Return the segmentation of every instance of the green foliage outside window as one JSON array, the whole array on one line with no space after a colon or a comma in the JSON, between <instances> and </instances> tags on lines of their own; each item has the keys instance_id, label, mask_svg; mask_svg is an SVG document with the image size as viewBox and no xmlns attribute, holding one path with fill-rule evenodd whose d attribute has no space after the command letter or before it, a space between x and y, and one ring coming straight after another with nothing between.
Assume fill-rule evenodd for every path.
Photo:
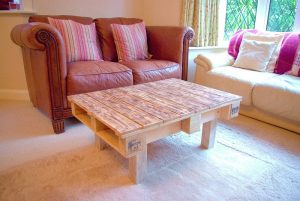
<instances>
[{"instance_id":1,"label":"green foliage outside window","mask_svg":"<svg viewBox=\"0 0 300 201\"><path fill-rule=\"evenodd\" d=\"M224 35L224 39L227 40L239 29L250 29L255 27L256 14L257 8L258 0L227 0L226 18L225 25Z\"/></svg>"},{"instance_id":2,"label":"green foliage outside window","mask_svg":"<svg viewBox=\"0 0 300 201\"><path fill-rule=\"evenodd\" d=\"M227 0L226 17L225 21L224 40L229 40L232 35L239 29L251 29L255 28L256 16L257 12L258 0ZM293 31L294 24L296 12L296 8L297 0L270 0L269 8L269 12L267 22L266 30L269 31L286 32ZM263 19L256 19L259 20L265 20Z\"/></svg>"},{"instance_id":3,"label":"green foliage outside window","mask_svg":"<svg viewBox=\"0 0 300 201\"><path fill-rule=\"evenodd\" d=\"M294 26L295 15L296 11L296 0L271 0L270 3L269 11L269 15L267 25L267 30L270 31L276 31L285 32L292 31Z\"/></svg>"}]
</instances>

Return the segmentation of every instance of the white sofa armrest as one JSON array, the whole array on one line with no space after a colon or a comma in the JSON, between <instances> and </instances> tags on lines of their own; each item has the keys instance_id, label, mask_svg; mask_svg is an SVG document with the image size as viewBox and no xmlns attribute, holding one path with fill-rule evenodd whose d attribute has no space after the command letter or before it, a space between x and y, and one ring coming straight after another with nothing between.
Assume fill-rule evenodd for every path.
<instances>
[{"instance_id":1,"label":"white sofa armrest","mask_svg":"<svg viewBox=\"0 0 300 201\"><path fill-rule=\"evenodd\" d=\"M214 68L222 66L229 66L233 65L234 61L234 58L227 53L227 51L224 51L220 52L200 53L194 60L194 62L197 64L197 68L203 68L203 70L208 71Z\"/></svg>"}]
</instances>

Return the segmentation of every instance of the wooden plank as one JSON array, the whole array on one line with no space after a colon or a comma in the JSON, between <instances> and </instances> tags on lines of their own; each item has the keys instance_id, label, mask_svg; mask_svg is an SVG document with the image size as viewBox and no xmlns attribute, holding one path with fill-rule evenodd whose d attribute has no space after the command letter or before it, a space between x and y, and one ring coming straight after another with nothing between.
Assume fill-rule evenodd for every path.
<instances>
[{"instance_id":1,"label":"wooden plank","mask_svg":"<svg viewBox=\"0 0 300 201\"><path fill-rule=\"evenodd\" d=\"M130 157L143 150L146 149L147 144L146 143L146 139L143 133L135 135L128 137L127 137L124 139L119 139L119 147L121 152L124 153L125 158L126 157Z\"/></svg>"},{"instance_id":2,"label":"wooden plank","mask_svg":"<svg viewBox=\"0 0 300 201\"><path fill-rule=\"evenodd\" d=\"M164 92L169 95L167 96L165 96L171 98L175 96L179 96L181 100L184 100L186 105L187 104L191 103L192 104L199 104L207 106L210 108L216 107L218 105L223 101L218 101L217 99L209 98L203 97L205 96L200 96L192 94L188 91L187 92L186 87L181 87L167 86L161 85L161 86L156 83L148 83L145 86L153 88L157 90L160 89L160 93ZM172 94L171 96L168 94Z\"/></svg>"},{"instance_id":3,"label":"wooden plank","mask_svg":"<svg viewBox=\"0 0 300 201\"><path fill-rule=\"evenodd\" d=\"M191 96L195 96L201 98L212 100L215 102L224 102L229 100L229 101L233 98L226 96L221 96L217 94L212 93L208 93L205 91L200 90L195 88L192 88L180 85L162 85L162 87L168 90L170 87L172 91L181 92L185 93L186 94Z\"/></svg>"},{"instance_id":4,"label":"wooden plank","mask_svg":"<svg viewBox=\"0 0 300 201\"><path fill-rule=\"evenodd\" d=\"M73 97L71 101L75 102L83 109L87 111L90 111L94 117L103 123L118 134L120 135L128 133L142 128L142 126L135 122L134 122L121 114L110 108L102 104L96 100L89 96L85 94L80 94Z\"/></svg>"},{"instance_id":5,"label":"wooden plank","mask_svg":"<svg viewBox=\"0 0 300 201\"><path fill-rule=\"evenodd\" d=\"M108 129L106 130L101 130L95 133L95 135L99 137L102 140L109 145L114 149L120 153L124 156L124 153L121 152L119 146L119 137L116 135L115 134L112 130Z\"/></svg>"},{"instance_id":6,"label":"wooden plank","mask_svg":"<svg viewBox=\"0 0 300 201\"><path fill-rule=\"evenodd\" d=\"M130 94L138 97L154 104L160 107L163 107L170 111L171 111L182 116L193 113L195 113L195 110L191 107L178 104L163 97L152 94L147 91L141 90L137 88L133 87L131 88L121 88L120 90L127 92Z\"/></svg>"},{"instance_id":7,"label":"wooden plank","mask_svg":"<svg viewBox=\"0 0 300 201\"><path fill-rule=\"evenodd\" d=\"M212 148L214 146L216 131L216 120L212 120L212 121L207 122L203 124L202 133L201 146L207 149L210 148Z\"/></svg>"},{"instance_id":8,"label":"wooden plank","mask_svg":"<svg viewBox=\"0 0 300 201\"><path fill-rule=\"evenodd\" d=\"M103 140L97 135L95 135L95 143L96 147L100 150L104 150L105 149L107 145L104 140Z\"/></svg>"},{"instance_id":9,"label":"wooden plank","mask_svg":"<svg viewBox=\"0 0 300 201\"><path fill-rule=\"evenodd\" d=\"M200 117L201 119L201 115L195 115L187 119L181 121L181 125L182 131L186 132L184 133L192 134L192 133L200 131L201 122Z\"/></svg>"},{"instance_id":10,"label":"wooden plank","mask_svg":"<svg viewBox=\"0 0 300 201\"><path fill-rule=\"evenodd\" d=\"M134 106L127 103L108 94L101 92L103 91L97 91L99 92L94 92L86 94L88 95L110 108L125 116L135 122L139 124L144 128L156 125L163 122L162 120L144 111L139 109Z\"/></svg>"},{"instance_id":11,"label":"wooden plank","mask_svg":"<svg viewBox=\"0 0 300 201\"><path fill-rule=\"evenodd\" d=\"M147 148L146 146L145 150L138 152L136 155L129 158L129 177L135 184L139 183L143 180L146 175L147 169Z\"/></svg>"},{"instance_id":12,"label":"wooden plank","mask_svg":"<svg viewBox=\"0 0 300 201\"><path fill-rule=\"evenodd\" d=\"M181 131L181 123L182 122L178 121L171 124L148 131L144 133L144 135L146 138L146 140L147 144L158 140L163 138L167 136L175 134Z\"/></svg>"},{"instance_id":13,"label":"wooden plank","mask_svg":"<svg viewBox=\"0 0 300 201\"><path fill-rule=\"evenodd\" d=\"M193 97L184 97L180 95L173 94L166 90L163 90L163 88L159 88L159 86L155 87L151 83L147 83L147 84L137 86L134 88L138 88L140 90L147 91L145 92L150 93L156 96L161 97L168 100L169 102L173 102L177 104L178 105L182 105L194 110L196 112L200 112L209 109L209 107L208 106L203 104L201 100L200 101Z\"/></svg>"},{"instance_id":14,"label":"wooden plank","mask_svg":"<svg viewBox=\"0 0 300 201\"><path fill-rule=\"evenodd\" d=\"M223 91L208 87L194 83L177 79L168 79L160 82L161 84L173 86L182 86L191 89L193 89L206 92L206 93L218 95L222 97L225 97L232 98L232 100L239 99L241 99L241 97L237 95L233 94Z\"/></svg>"},{"instance_id":15,"label":"wooden plank","mask_svg":"<svg viewBox=\"0 0 300 201\"><path fill-rule=\"evenodd\" d=\"M166 109L166 108L159 106L128 93L128 92L123 91L118 88L118 89L109 90L105 90L104 93L106 93L114 97L121 99L125 102L134 106L139 109L149 113L164 121L167 121L178 118L180 115L177 114Z\"/></svg>"}]
</instances>

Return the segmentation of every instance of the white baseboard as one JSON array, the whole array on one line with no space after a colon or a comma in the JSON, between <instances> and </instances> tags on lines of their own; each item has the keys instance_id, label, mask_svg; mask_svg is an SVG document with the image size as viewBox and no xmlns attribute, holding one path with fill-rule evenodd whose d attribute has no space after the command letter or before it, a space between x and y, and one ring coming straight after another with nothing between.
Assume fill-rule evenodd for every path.
<instances>
[{"instance_id":1,"label":"white baseboard","mask_svg":"<svg viewBox=\"0 0 300 201\"><path fill-rule=\"evenodd\" d=\"M0 89L0 100L24 100L28 101L30 100L28 91L26 90L12 90L4 89Z\"/></svg>"}]
</instances>

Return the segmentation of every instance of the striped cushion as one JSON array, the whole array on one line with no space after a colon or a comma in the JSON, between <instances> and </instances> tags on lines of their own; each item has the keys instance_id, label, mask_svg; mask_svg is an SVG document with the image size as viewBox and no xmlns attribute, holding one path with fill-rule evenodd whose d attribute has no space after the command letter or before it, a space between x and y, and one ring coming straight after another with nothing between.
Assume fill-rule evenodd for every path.
<instances>
[{"instance_id":1,"label":"striped cushion","mask_svg":"<svg viewBox=\"0 0 300 201\"><path fill-rule=\"evenodd\" d=\"M94 60L102 60L102 57L99 44L97 38L96 33L95 24L85 25L75 22L71 20L65 20L50 18L48 18L49 23L56 28L60 32L65 43L67 58L67 62L81 61Z\"/></svg>"},{"instance_id":2,"label":"striped cushion","mask_svg":"<svg viewBox=\"0 0 300 201\"><path fill-rule=\"evenodd\" d=\"M294 60L292 67L292 69L285 74L288 74L300 77L300 42L298 48L298 49L296 54Z\"/></svg>"},{"instance_id":3,"label":"striped cushion","mask_svg":"<svg viewBox=\"0 0 300 201\"><path fill-rule=\"evenodd\" d=\"M297 53L297 50L300 43L299 33L291 32L287 32L289 33L285 33L281 48L274 72L275 73L279 74L283 74L288 72L292 70L294 61L296 57Z\"/></svg>"},{"instance_id":4,"label":"striped cushion","mask_svg":"<svg viewBox=\"0 0 300 201\"><path fill-rule=\"evenodd\" d=\"M145 27L144 22L143 22L135 24L129 25L111 24L112 31L115 43L119 61L141 60L147 59L149 58L147 42L146 31Z\"/></svg>"}]
</instances>

